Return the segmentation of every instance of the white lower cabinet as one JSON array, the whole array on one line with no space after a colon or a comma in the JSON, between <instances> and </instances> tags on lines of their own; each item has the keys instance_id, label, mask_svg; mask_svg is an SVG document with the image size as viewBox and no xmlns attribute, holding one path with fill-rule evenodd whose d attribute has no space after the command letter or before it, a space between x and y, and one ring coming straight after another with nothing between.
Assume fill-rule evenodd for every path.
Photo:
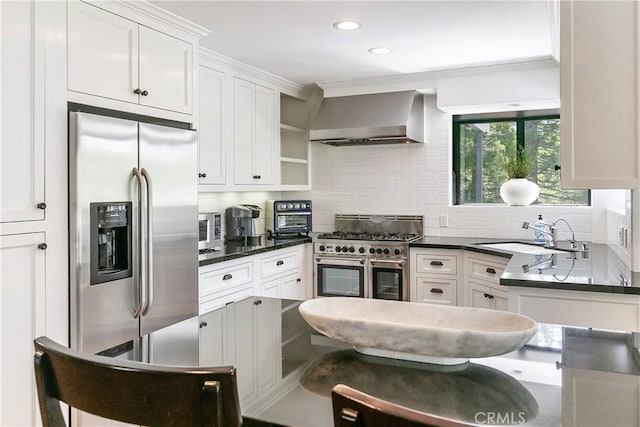
<instances>
[{"instance_id":1,"label":"white lower cabinet","mask_svg":"<svg viewBox=\"0 0 640 427\"><path fill-rule=\"evenodd\" d=\"M636 295L613 294L607 293L519 287L511 286L508 291L509 297L509 311L519 313L530 317L539 322L600 329L640 332L640 296Z\"/></svg>"},{"instance_id":2,"label":"white lower cabinet","mask_svg":"<svg viewBox=\"0 0 640 427\"><path fill-rule=\"evenodd\" d=\"M281 335L280 331L281 317L280 305L277 300L258 297L249 297L200 316L200 365L216 366L231 365L236 366L239 398L242 406L250 405L268 390L276 385L280 376L280 369ZM245 337L241 342L236 337Z\"/></svg>"},{"instance_id":3,"label":"white lower cabinet","mask_svg":"<svg viewBox=\"0 0 640 427\"><path fill-rule=\"evenodd\" d=\"M472 252L465 252L464 275L464 305L469 307L493 309L507 311L508 309L508 295L507 288L500 285L500 278L510 259L506 258Z\"/></svg>"},{"instance_id":4,"label":"white lower cabinet","mask_svg":"<svg viewBox=\"0 0 640 427\"><path fill-rule=\"evenodd\" d=\"M636 375L571 368L563 365L562 372L562 426L573 427L628 426L640 426L640 377Z\"/></svg>"},{"instance_id":5,"label":"white lower cabinet","mask_svg":"<svg viewBox=\"0 0 640 427\"><path fill-rule=\"evenodd\" d=\"M466 306L470 307L479 308L494 309L508 311L508 303L507 292L493 288L479 281L471 280L466 281L467 296L466 301Z\"/></svg>"},{"instance_id":6,"label":"white lower cabinet","mask_svg":"<svg viewBox=\"0 0 640 427\"><path fill-rule=\"evenodd\" d=\"M459 291L458 285L461 271L459 267L462 252L458 250L419 248L410 248L410 278L409 301L414 302L439 304L455 306L460 299L458 295Z\"/></svg>"},{"instance_id":7,"label":"white lower cabinet","mask_svg":"<svg viewBox=\"0 0 640 427\"><path fill-rule=\"evenodd\" d=\"M45 319L45 248L45 233L29 233L0 236L0 336L0 420L0 425L36 425L40 423L33 365L33 339L46 334Z\"/></svg>"}]
</instances>

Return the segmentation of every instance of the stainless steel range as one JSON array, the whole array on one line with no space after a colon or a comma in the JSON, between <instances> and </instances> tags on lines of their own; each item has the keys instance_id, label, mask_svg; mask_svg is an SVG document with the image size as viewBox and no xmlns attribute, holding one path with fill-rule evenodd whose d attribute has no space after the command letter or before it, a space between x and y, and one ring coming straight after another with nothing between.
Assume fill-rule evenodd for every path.
<instances>
[{"instance_id":1,"label":"stainless steel range","mask_svg":"<svg viewBox=\"0 0 640 427\"><path fill-rule=\"evenodd\" d=\"M423 236L423 217L414 215L345 215L337 214L335 218L335 232L320 234L314 241L314 297L342 296L398 300L408 300L408 243Z\"/></svg>"}]
</instances>

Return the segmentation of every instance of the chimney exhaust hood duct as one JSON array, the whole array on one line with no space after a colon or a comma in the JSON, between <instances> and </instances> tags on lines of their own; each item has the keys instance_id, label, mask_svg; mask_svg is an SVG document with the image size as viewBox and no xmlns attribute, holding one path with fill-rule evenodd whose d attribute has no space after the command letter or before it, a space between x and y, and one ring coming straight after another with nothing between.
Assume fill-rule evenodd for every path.
<instances>
[{"instance_id":1,"label":"chimney exhaust hood duct","mask_svg":"<svg viewBox=\"0 0 640 427\"><path fill-rule=\"evenodd\" d=\"M415 91L396 92L325 98L323 101L310 132L311 141L337 146L413 143L424 143L424 114L423 95Z\"/></svg>"}]
</instances>

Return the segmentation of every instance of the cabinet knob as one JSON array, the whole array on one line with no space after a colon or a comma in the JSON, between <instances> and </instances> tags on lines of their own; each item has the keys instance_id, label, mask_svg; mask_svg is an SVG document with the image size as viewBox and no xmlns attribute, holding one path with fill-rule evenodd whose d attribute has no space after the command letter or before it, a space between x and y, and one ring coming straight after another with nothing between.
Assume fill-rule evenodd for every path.
<instances>
[{"instance_id":1,"label":"cabinet knob","mask_svg":"<svg viewBox=\"0 0 640 427\"><path fill-rule=\"evenodd\" d=\"M199 327L201 328L206 327L208 326L207 322L203 322L201 323L200 323Z\"/></svg>"},{"instance_id":2,"label":"cabinet knob","mask_svg":"<svg viewBox=\"0 0 640 427\"><path fill-rule=\"evenodd\" d=\"M36 207L39 209L44 210L48 207L47 206L45 202L41 202L36 205Z\"/></svg>"},{"instance_id":3,"label":"cabinet knob","mask_svg":"<svg viewBox=\"0 0 640 427\"><path fill-rule=\"evenodd\" d=\"M46 250L48 246L46 243L39 243L37 247L42 250Z\"/></svg>"},{"instance_id":4,"label":"cabinet knob","mask_svg":"<svg viewBox=\"0 0 640 427\"><path fill-rule=\"evenodd\" d=\"M489 299L493 299L494 297L493 295L486 293L484 293L484 297Z\"/></svg>"},{"instance_id":5,"label":"cabinet knob","mask_svg":"<svg viewBox=\"0 0 640 427\"><path fill-rule=\"evenodd\" d=\"M496 270L494 268L488 267L487 269L486 267L486 272L490 274L496 274Z\"/></svg>"},{"instance_id":6,"label":"cabinet knob","mask_svg":"<svg viewBox=\"0 0 640 427\"><path fill-rule=\"evenodd\" d=\"M197 175L201 178L206 178L207 174L206 176L206 173L200 173Z\"/></svg>"},{"instance_id":7,"label":"cabinet knob","mask_svg":"<svg viewBox=\"0 0 640 427\"><path fill-rule=\"evenodd\" d=\"M141 93L142 96L148 96L148 94L149 94L147 90L143 90Z\"/></svg>"},{"instance_id":8,"label":"cabinet knob","mask_svg":"<svg viewBox=\"0 0 640 427\"><path fill-rule=\"evenodd\" d=\"M554 165L554 170L557 171L561 170L561 166L559 165Z\"/></svg>"},{"instance_id":9,"label":"cabinet knob","mask_svg":"<svg viewBox=\"0 0 640 427\"><path fill-rule=\"evenodd\" d=\"M262 304L262 300L256 300L255 302L254 300L254 305L258 306L258 305Z\"/></svg>"},{"instance_id":10,"label":"cabinet knob","mask_svg":"<svg viewBox=\"0 0 640 427\"><path fill-rule=\"evenodd\" d=\"M296 281L297 282L301 282L301 278L297 278Z\"/></svg>"},{"instance_id":11,"label":"cabinet knob","mask_svg":"<svg viewBox=\"0 0 640 427\"><path fill-rule=\"evenodd\" d=\"M257 175L257 179L261 179L261 175Z\"/></svg>"},{"instance_id":12,"label":"cabinet knob","mask_svg":"<svg viewBox=\"0 0 640 427\"><path fill-rule=\"evenodd\" d=\"M137 88L133 90L133 93L137 95L140 95L141 94L141 90L138 88Z\"/></svg>"}]
</instances>

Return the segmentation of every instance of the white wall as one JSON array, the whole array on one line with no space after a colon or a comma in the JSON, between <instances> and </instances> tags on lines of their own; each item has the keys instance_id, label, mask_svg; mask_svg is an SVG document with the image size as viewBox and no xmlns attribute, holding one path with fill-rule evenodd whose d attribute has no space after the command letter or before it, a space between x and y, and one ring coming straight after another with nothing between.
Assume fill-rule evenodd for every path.
<instances>
[{"instance_id":1,"label":"white wall","mask_svg":"<svg viewBox=\"0 0 640 427\"><path fill-rule=\"evenodd\" d=\"M450 206L451 115L437 109L435 96L427 96L425 100L426 130L427 142L423 144L344 147L333 147L320 144L312 144L312 191L297 194L283 193L284 198L311 198L314 203L314 231L332 231L334 227L334 217L335 213L420 214L425 216L425 235L438 236L463 236L483 238L533 238L531 231L521 229L522 221L534 222L540 213L548 222L562 217L570 222L579 240L592 240L592 236L604 244L607 238L606 221L599 221L592 226L593 207L545 207L541 206L509 207L505 205L487 206ZM448 227L444 228L439 225L439 214L448 214ZM565 239L571 236L560 223L559 238Z\"/></svg>"}]
</instances>

